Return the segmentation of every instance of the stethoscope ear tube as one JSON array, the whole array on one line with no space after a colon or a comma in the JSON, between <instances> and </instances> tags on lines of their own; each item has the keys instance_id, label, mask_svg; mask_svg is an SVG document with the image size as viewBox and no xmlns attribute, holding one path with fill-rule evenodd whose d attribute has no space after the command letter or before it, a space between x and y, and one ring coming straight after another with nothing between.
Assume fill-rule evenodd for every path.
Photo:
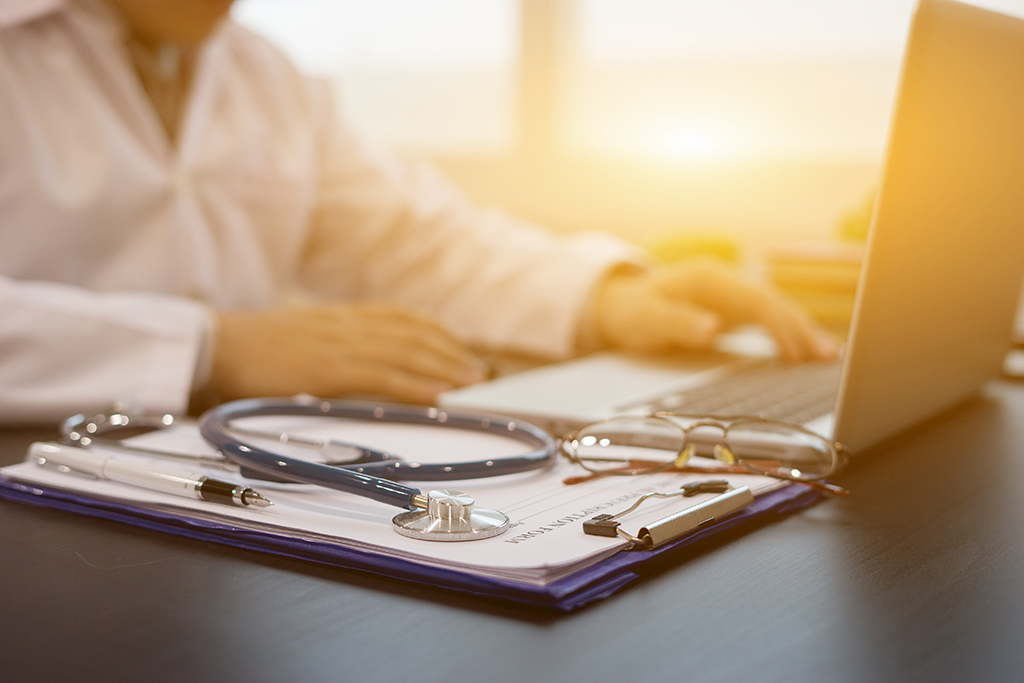
<instances>
[{"instance_id":1,"label":"stethoscope ear tube","mask_svg":"<svg viewBox=\"0 0 1024 683\"><path fill-rule=\"evenodd\" d=\"M200 418L199 426L202 436L227 458L238 464L245 471L255 472L267 479L317 485L366 497L379 502L409 509L423 506L413 502L414 495L423 500L421 490L376 475L413 478L426 481L479 478L532 470L551 464L557 448L552 437L535 426L496 416L426 407L310 398L304 397L291 399L249 399L231 402L209 410ZM285 456L242 441L230 433L230 422L241 418L282 415L336 417L361 420L425 425L483 431L512 437L535 446L529 453L511 457L451 464L430 464L410 463L386 457L377 462L351 467L336 467Z\"/></svg>"}]
</instances>

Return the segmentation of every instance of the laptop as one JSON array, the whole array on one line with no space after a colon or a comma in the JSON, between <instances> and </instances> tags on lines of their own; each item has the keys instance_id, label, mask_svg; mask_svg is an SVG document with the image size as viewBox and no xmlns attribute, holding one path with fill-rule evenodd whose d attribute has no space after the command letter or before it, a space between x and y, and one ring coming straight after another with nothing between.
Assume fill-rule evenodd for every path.
<instances>
[{"instance_id":1,"label":"laptop","mask_svg":"<svg viewBox=\"0 0 1024 683\"><path fill-rule=\"evenodd\" d=\"M841 444L854 455L976 394L987 381L999 375L1008 349L1024 270L1024 20L949 0L921 0L914 17L905 54L883 171L869 233L847 342L840 362L786 366L758 351L756 338L729 338L719 352L652 358L605 352L443 393L440 405L514 415L557 433L617 414L642 414L658 409L689 413L752 414L798 422Z\"/></svg>"}]
</instances>

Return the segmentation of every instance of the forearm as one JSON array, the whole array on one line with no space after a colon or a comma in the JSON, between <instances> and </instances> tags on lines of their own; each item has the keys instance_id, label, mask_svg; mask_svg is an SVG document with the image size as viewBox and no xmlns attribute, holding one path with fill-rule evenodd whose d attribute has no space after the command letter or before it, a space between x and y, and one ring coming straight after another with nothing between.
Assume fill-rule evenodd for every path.
<instances>
[{"instance_id":1,"label":"forearm","mask_svg":"<svg viewBox=\"0 0 1024 683\"><path fill-rule=\"evenodd\" d=\"M368 155L357 164L352 153L347 174L338 169L327 174L303 272L308 286L328 299L386 301L416 309L438 319L460 339L475 346L561 358L574 353L582 318L594 287L607 271L622 263L642 261L639 250L609 236L593 234L555 235L538 226L499 212L478 209L432 169L410 165L383 154Z\"/></svg>"}]
</instances>

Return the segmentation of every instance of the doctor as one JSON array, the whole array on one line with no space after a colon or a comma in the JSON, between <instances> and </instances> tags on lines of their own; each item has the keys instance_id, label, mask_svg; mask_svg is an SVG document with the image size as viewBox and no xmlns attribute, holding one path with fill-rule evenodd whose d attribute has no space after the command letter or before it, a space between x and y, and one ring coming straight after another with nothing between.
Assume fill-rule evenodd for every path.
<instances>
[{"instance_id":1,"label":"doctor","mask_svg":"<svg viewBox=\"0 0 1024 683\"><path fill-rule=\"evenodd\" d=\"M601 347L649 350L706 348L720 329L749 320L765 324L790 360L832 357L836 344L792 303L711 263L651 271L628 245L598 234L558 237L501 213L476 209L429 169L407 165L357 137L339 120L325 86L300 74L276 49L229 19L230 0L0 0L0 422L47 422L118 399L134 401L151 411L184 412L197 394L208 400L263 395L372 393L425 403L447 388L483 380L486 367L467 349L472 345L558 358Z\"/></svg>"}]
</instances>

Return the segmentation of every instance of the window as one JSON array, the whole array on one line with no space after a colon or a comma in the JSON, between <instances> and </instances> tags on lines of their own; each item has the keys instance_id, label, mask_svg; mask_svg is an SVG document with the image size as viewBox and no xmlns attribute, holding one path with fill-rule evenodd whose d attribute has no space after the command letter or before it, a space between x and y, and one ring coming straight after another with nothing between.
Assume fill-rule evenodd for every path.
<instances>
[{"instance_id":1,"label":"window","mask_svg":"<svg viewBox=\"0 0 1024 683\"><path fill-rule=\"evenodd\" d=\"M497 153L507 150L514 143L515 109L515 73L518 56L518 3L514 0L252 0L240 0L233 9L234 17L281 47L304 71L329 78L340 93L340 101L356 124L397 147L430 153L461 154Z\"/></svg>"},{"instance_id":2,"label":"window","mask_svg":"<svg viewBox=\"0 0 1024 683\"><path fill-rule=\"evenodd\" d=\"M579 5L577 49L569 100L562 121L566 142L574 150L680 161L809 160L873 161L880 158L903 44L912 9L912 0L716 0L710 3L699 0L585 0Z\"/></svg>"},{"instance_id":3,"label":"window","mask_svg":"<svg viewBox=\"0 0 1024 683\"><path fill-rule=\"evenodd\" d=\"M904 42L915 0L340 0L238 0L233 15L283 48L305 70L331 78L355 124L394 147L432 158L476 201L499 205L557 230L604 229L644 244L678 233L735 237L746 244L833 236L842 215L861 207L877 181ZM1024 17L1024 0L976 0L976 4Z\"/></svg>"}]
</instances>

